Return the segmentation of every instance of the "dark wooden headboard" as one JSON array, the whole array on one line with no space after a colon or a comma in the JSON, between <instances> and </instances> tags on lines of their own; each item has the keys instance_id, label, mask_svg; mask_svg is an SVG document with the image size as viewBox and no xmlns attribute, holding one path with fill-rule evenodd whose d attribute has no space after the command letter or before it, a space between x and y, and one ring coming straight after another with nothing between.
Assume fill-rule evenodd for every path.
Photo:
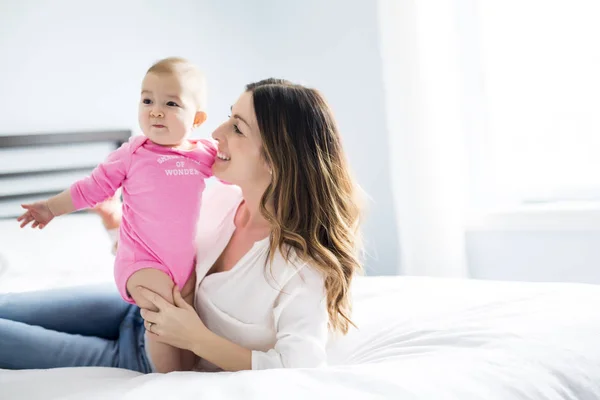
<instances>
[{"instance_id":1,"label":"dark wooden headboard","mask_svg":"<svg viewBox=\"0 0 600 400\"><path fill-rule=\"evenodd\" d=\"M16 217L22 213L21 203L43 199L58 193L67 188L76 180L88 175L96 165L105 159L109 152L114 150L130 139L131 130L111 130L109 131L93 131L66 133L54 133L11 135L0 135L0 219Z\"/></svg>"}]
</instances>

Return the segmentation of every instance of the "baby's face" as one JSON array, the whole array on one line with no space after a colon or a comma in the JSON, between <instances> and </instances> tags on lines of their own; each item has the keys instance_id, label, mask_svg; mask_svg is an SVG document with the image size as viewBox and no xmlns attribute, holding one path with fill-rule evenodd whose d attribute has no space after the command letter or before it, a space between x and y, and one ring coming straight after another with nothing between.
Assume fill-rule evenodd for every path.
<instances>
[{"instance_id":1,"label":"baby's face","mask_svg":"<svg viewBox=\"0 0 600 400\"><path fill-rule=\"evenodd\" d=\"M180 146L191 132L200 112L193 94L186 86L181 77L175 74L162 74L148 73L143 81L139 110L139 123L144 135L157 144L168 146Z\"/></svg>"}]
</instances>

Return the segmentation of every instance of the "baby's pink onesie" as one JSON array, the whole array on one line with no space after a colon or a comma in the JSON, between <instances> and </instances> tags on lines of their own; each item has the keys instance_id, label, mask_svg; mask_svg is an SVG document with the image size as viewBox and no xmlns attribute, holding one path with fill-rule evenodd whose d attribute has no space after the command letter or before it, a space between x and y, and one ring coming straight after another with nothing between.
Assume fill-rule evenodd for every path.
<instances>
[{"instance_id":1,"label":"baby's pink onesie","mask_svg":"<svg viewBox=\"0 0 600 400\"><path fill-rule=\"evenodd\" d=\"M112 196L118 188L122 186L123 198L123 215L114 269L115 280L120 293L127 302L134 303L126 288L127 281L135 271L146 268L158 269L169 275L175 284L182 288L194 270L196 222L199 215L202 194L205 187L205 179L212 175L212 167L216 154L216 145L208 140L193 141L198 146L189 152L157 145L144 136L135 136L109 155L106 161L97 166L90 176L72 184L70 191L75 209L90 208Z\"/></svg>"}]
</instances>

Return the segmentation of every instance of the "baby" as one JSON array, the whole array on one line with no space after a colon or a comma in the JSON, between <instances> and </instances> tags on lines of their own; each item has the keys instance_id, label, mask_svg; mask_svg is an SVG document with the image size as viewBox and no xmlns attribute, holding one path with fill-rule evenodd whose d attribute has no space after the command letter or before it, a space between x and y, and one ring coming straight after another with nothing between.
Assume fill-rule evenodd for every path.
<instances>
[{"instance_id":1,"label":"baby","mask_svg":"<svg viewBox=\"0 0 600 400\"><path fill-rule=\"evenodd\" d=\"M139 123L144 135L134 137L108 156L106 160L94 169L90 176L75 183L67 190L44 201L21 205L27 211L18 218L22 228L33 221L32 227L43 229L54 217L94 206L113 196L116 190L121 187L123 195L123 213L114 268L114 276L121 297L144 308L155 308L139 294L139 286L146 287L172 302L173 285L183 288L182 295L191 305L193 297L194 284L186 285L194 270L196 222L206 178L211 176L217 146L210 140L189 140L192 130L206 120L204 109L204 76L193 64L181 58L168 58L159 61L148 70L142 84L139 108ZM173 359L171 370L178 369L178 361Z\"/></svg>"}]
</instances>

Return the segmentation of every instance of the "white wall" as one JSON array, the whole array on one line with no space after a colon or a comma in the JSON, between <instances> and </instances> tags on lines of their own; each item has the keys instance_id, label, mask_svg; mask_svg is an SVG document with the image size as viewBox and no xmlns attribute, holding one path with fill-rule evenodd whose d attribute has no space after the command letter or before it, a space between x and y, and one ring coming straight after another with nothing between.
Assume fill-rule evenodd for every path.
<instances>
[{"instance_id":1,"label":"white wall","mask_svg":"<svg viewBox=\"0 0 600 400\"><path fill-rule=\"evenodd\" d=\"M230 13L229 7L208 1L178 1L175 7L163 1L127 1L83 2L74 0L44 1L27 0L18 2L0 1L0 108L2 115L2 134L114 128L137 128L137 105L140 86L144 71L156 60L166 56L179 55L191 59L205 71L209 80L209 120L200 134L208 135L227 113L229 106L245 83L256 76L259 62L243 63L252 57L253 51L246 43L255 43L257 38L244 15L244 1L235 2L239 13ZM240 33L245 31L246 44L241 44Z\"/></svg>"},{"instance_id":2,"label":"white wall","mask_svg":"<svg viewBox=\"0 0 600 400\"><path fill-rule=\"evenodd\" d=\"M576 282L600 284L600 230L491 230L470 231L467 235L467 243L470 277L480 279L519 281L539 281Z\"/></svg>"},{"instance_id":3,"label":"white wall","mask_svg":"<svg viewBox=\"0 0 600 400\"><path fill-rule=\"evenodd\" d=\"M472 278L530 281L562 281L600 284L600 252L600 209L595 203L590 203L585 206L576 202L569 205L563 203L562 208L555 204L525 206L517 209L485 215L473 220L467 228L466 240L470 274Z\"/></svg>"},{"instance_id":4,"label":"white wall","mask_svg":"<svg viewBox=\"0 0 600 400\"><path fill-rule=\"evenodd\" d=\"M16 2L0 0L0 110L2 114L0 134L127 128L137 130L137 105L139 89L143 73L153 61L166 56L177 55L189 58L200 66L207 74L209 89L208 120L197 136L207 136L227 115L229 108L247 83L270 76L282 77L319 88L331 103L339 122L352 167L361 185L371 197L365 227L368 256L366 266L369 274L392 274L397 272L396 248L397 244L389 181L388 139L384 120L382 82L377 32L376 3L368 0L353 1L351 6L342 0L324 2L313 0L299 2L270 0L244 1L180 0L176 2L131 0L125 1L84 2L75 0L41 1L27 0Z\"/></svg>"}]
</instances>

